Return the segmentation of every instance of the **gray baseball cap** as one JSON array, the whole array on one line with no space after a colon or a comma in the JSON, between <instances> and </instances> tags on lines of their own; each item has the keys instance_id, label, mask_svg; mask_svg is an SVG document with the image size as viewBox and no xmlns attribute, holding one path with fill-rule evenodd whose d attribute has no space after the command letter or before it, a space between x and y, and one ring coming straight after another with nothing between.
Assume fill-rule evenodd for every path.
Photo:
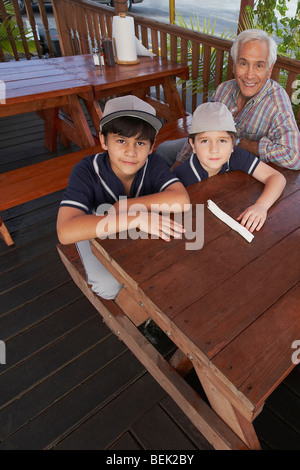
<instances>
[{"instance_id":1,"label":"gray baseball cap","mask_svg":"<svg viewBox=\"0 0 300 470\"><path fill-rule=\"evenodd\" d=\"M192 117L192 121L190 130L190 134L194 134L202 132L213 131L227 131L237 133L232 114L229 110L225 104L218 102L207 102L209 103L204 103L198 106L194 112Z\"/></svg>"},{"instance_id":2,"label":"gray baseball cap","mask_svg":"<svg viewBox=\"0 0 300 470\"><path fill-rule=\"evenodd\" d=\"M156 109L144 101L133 95L129 95L121 97L114 98L106 102L104 109L103 115L100 121L100 131L102 131L102 126L107 123L116 118L124 116L135 117L143 120L149 123L157 132L161 129L163 124L160 119L156 115Z\"/></svg>"}]
</instances>

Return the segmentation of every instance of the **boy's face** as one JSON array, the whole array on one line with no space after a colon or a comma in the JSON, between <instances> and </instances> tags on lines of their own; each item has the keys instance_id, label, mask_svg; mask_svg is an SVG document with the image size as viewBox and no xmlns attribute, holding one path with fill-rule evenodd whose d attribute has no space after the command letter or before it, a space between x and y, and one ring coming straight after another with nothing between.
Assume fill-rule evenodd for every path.
<instances>
[{"instance_id":1,"label":"boy's face","mask_svg":"<svg viewBox=\"0 0 300 470\"><path fill-rule=\"evenodd\" d=\"M209 131L196 134L194 144L190 138L190 143L195 153L203 168L207 171L209 176L213 176L219 172L224 163L228 161L233 150L234 143L230 134L225 131Z\"/></svg>"},{"instance_id":2,"label":"boy's face","mask_svg":"<svg viewBox=\"0 0 300 470\"><path fill-rule=\"evenodd\" d=\"M149 140L140 140L137 136L131 137L127 137L116 134L108 133L106 137L106 143L102 134L100 134L100 142L103 149L108 151L109 155L109 158L112 169L121 181L131 179L145 163L149 154L152 152L153 147L151 145Z\"/></svg>"}]
</instances>

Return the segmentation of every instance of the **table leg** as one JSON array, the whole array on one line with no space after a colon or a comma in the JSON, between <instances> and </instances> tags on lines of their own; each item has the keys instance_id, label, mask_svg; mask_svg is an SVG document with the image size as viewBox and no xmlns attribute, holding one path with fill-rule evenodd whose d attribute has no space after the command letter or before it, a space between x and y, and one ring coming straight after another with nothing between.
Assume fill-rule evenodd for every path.
<instances>
[{"instance_id":1,"label":"table leg","mask_svg":"<svg viewBox=\"0 0 300 470\"><path fill-rule=\"evenodd\" d=\"M84 113L77 95L69 95L68 98L68 105L65 107L70 118L71 119L61 117L58 121L58 131L73 142L77 144L80 148L87 148L92 147L96 145L95 139L93 137Z\"/></svg>"},{"instance_id":2,"label":"table leg","mask_svg":"<svg viewBox=\"0 0 300 470\"><path fill-rule=\"evenodd\" d=\"M174 77L165 77L163 84L163 88L166 102L169 104L170 110L172 114L173 120L176 120L185 116L186 115L186 111L184 107L177 89Z\"/></svg>"},{"instance_id":3,"label":"table leg","mask_svg":"<svg viewBox=\"0 0 300 470\"><path fill-rule=\"evenodd\" d=\"M8 246L10 246L14 244L14 242L11 237L11 236L4 223L2 220L1 216L0 219L0 235Z\"/></svg>"},{"instance_id":4,"label":"table leg","mask_svg":"<svg viewBox=\"0 0 300 470\"><path fill-rule=\"evenodd\" d=\"M100 130L100 120L102 117L102 111L99 102L94 100L93 101L89 101L85 100L85 105L92 121L97 134L99 134Z\"/></svg>"},{"instance_id":5,"label":"table leg","mask_svg":"<svg viewBox=\"0 0 300 470\"><path fill-rule=\"evenodd\" d=\"M47 149L53 152L56 151L57 144L57 140L59 112L59 107L54 107L37 111L36 112L37 115L44 120L44 144Z\"/></svg>"},{"instance_id":6,"label":"table leg","mask_svg":"<svg viewBox=\"0 0 300 470\"><path fill-rule=\"evenodd\" d=\"M235 433L250 449L257 450L261 449L257 436L252 423L245 418L233 405L229 400L215 384L211 382L207 376L195 363L194 366L202 386L211 405L214 410Z\"/></svg>"}]
</instances>

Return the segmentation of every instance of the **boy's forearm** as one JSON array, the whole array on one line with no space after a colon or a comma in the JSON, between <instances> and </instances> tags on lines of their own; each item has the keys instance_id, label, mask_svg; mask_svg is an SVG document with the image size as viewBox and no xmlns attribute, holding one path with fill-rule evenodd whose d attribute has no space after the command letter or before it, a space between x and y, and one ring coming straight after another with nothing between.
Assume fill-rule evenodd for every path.
<instances>
[{"instance_id":1,"label":"boy's forearm","mask_svg":"<svg viewBox=\"0 0 300 470\"><path fill-rule=\"evenodd\" d=\"M75 243L79 241L91 239L96 237L96 228L99 221L99 217L95 215L88 215L84 214L63 220L59 212L57 222L57 232L60 243L67 244Z\"/></svg>"},{"instance_id":2,"label":"boy's forearm","mask_svg":"<svg viewBox=\"0 0 300 470\"><path fill-rule=\"evenodd\" d=\"M116 212L126 212L135 205L136 208L140 207L140 210L150 211L152 210L156 211L159 205L162 210L164 207L166 212L181 212L185 211L190 203L189 197L184 187L177 190L166 190L161 192L145 196L141 196L137 198L127 198L118 202L114 205ZM181 187L181 183L179 183Z\"/></svg>"},{"instance_id":3,"label":"boy's forearm","mask_svg":"<svg viewBox=\"0 0 300 470\"><path fill-rule=\"evenodd\" d=\"M286 179L282 174L278 173L270 176L267 180L263 191L259 198L257 199L256 203L264 206L267 211L281 195L286 184Z\"/></svg>"},{"instance_id":4,"label":"boy's forearm","mask_svg":"<svg viewBox=\"0 0 300 470\"><path fill-rule=\"evenodd\" d=\"M119 232L125 231L139 223L138 213L143 212L147 213L152 211L170 215L170 213L181 212L188 210L190 201L187 193L184 187L179 183L174 183L172 191L167 188L164 192L133 198L129 198L121 199L111 207L106 215L87 215L79 210L75 210L65 207L60 208L57 223L57 232L60 242L64 244L69 244L98 237L106 237ZM177 188L173 189L176 184Z\"/></svg>"}]
</instances>

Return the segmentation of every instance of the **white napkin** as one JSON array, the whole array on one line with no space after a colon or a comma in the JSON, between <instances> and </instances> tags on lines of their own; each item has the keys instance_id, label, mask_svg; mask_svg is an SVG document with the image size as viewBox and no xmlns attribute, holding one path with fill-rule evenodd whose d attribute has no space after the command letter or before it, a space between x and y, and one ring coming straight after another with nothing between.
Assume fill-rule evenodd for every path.
<instances>
[{"instance_id":1,"label":"white napkin","mask_svg":"<svg viewBox=\"0 0 300 470\"><path fill-rule=\"evenodd\" d=\"M213 201L209 200L207 202L207 206L210 211L226 224L234 230L236 231L242 236L250 243L253 240L254 236L252 233L238 222L232 218L227 214L220 209Z\"/></svg>"},{"instance_id":2,"label":"white napkin","mask_svg":"<svg viewBox=\"0 0 300 470\"><path fill-rule=\"evenodd\" d=\"M136 52L138 56L146 56L153 57L157 55L155 54L150 51L139 41L137 37L135 37L136 45Z\"/></svg>"}]
</instances>

